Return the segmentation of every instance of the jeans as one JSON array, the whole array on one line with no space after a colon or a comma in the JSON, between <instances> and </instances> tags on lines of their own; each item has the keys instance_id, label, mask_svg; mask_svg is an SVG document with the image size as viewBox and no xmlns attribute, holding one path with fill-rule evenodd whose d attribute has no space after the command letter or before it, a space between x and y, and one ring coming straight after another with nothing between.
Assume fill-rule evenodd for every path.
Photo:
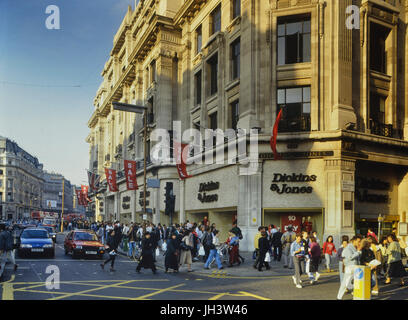
<instances>
[{"instance_id":1,"label":"jeans","mask_svg":"<svg viewBox=\"0 0 408 320\"><path fill-rule=\"evenodd\" d=\"M305 265L305 272L309 277L310 280L315 280L315 278L312 272L310 272L310 265L311 261L309 257L305 257L304 263Z\"/></svg>"},{"instance_id":2,"label":"jeans","mask_svg":"<svg viewBox=\"0 0 408 320\"><path fill-rule=\"evenodd\" d=\"M327 253L325 253L325 261L327 269L330 269L331 256Z\"/></svg>"},{"instance_id":3,"label":"jeans","mask_svg":"<svg viewBox=\"0 0 408 320\"><path fill-rule=\"evenodd\" d=\"M346 266L344 276L339 289L337 299L341 300L346 290L347 289L351 290L353 289L352 282L354 275L354 270L356 266L354 265L350 265L352 266Z\"/></svg>"},{"instance_id":4,"label":"jeans","mask_svg":"<svg viewBox=\"0 0 408 320\"><path fill-rule=\"evenodd\" d=\"M130 243L129 241L129 248L128 255L129 257L133 257L136 252L136 243L135 241L131 241Z\"/></svg>"},{"instance_id":5,"label":"jeans","mask_svg":"<svg viewBox=\"0 0 408 320\"><path fill-rule=\"evenodd\" d=\"M11 250L7 251L3 251L3 253L1 255L1 262L0 264L6 263L7 262L7 258L14 266L16 264L14 250Z\"/></svg>"},{"instance_id":6,"label":"jeans","mask_svg":"<svg viewBox=\"0 0 408 320\"><path fill-rule=\"evenodd\" d=\"M211 262L212 262L214 258L217 264L218 268L218 269L222 268L222 265L220 257L217 249L211 249L209 255L209 256L204 266L206 268L208 268Z\"/></svg>"},{"instance_id":7,"label":"jeans","mask_svg":"<svg viewBox=\"0 0 408 320\"><path fill-rule=\"evenodd\" d=\"M273 248L273 252L274 260L276 260L280 261L282 256L282 247L280 246L274 246Z\"/></svg>"}]
</instances>

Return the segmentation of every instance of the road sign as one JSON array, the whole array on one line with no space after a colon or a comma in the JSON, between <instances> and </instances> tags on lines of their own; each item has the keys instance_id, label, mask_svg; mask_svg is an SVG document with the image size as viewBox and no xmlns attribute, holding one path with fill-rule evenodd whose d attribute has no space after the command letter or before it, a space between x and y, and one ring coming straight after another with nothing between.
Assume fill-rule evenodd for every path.
<instances>
[{"instance_id":1,"label":"road sign","mask_svg":"<svg viewBox=\"0 0 408 320\"><path fill-rule=\"evenodd\" d=\"M354 271L354 289L353 300L370 300L371 298L371 271L370 267L366 266L356 266L355 270Z\"/></svg>"}]
</instances>

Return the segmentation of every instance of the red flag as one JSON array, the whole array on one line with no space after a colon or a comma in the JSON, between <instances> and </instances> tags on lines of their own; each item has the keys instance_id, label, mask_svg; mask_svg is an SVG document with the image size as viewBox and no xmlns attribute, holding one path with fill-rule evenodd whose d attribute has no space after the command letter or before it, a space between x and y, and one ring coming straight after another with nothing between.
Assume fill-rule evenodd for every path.
<instances>
[{"instance_id":1,"label":"red flag","mask_svg":"<svg viewBox=\"0 0 408 320\"><path fill-rule=\"evenodd\" d=\"M118 189L116 181L116 170L105 168L105 172L107 181L109 187L109 191L112 192L118 192Z\"/></svg>"},{"instance_id":2,"label":"red flag","mask_svg":"<svg viewBox=\"0 0 408 320\"><path fill-rule=\"evenodd\" d=\"M77 198L78 205L83 205L82 194L81 189L75 189L76 194Z\"/></svg>"},{"instance_id":3,"label":"red flag","mask_svg":"<svg viewBox=\"0 0 408 320\"><path fill-rule=\"evenodd\" d=\"M138 187L136 173L136 161L124 160L125 174L126 178L127 188L129 190L138 190Z\"/></svg>"},{"instance_id":4,"label":"red flag","mask_svg":"<svg viewBox=\"0 0 408 320\"><path fill-rule=\"evenodd\" d=\"M174 144L174 156L176 160L176 165L179 176L181 180L183 180L192 177L192 176L187 173L186 164L184 161L187 157L188 148L185 148L189 145L185 144L184 144L174 141L173 146Z\"/></svg>"},{"instance_id":5,"label":"red flag","mask_svg":"<svg viewBox=\"0 0 408 320\"><path fill-rule=\"evenodd\" d=\"M281 108L276 119L273 129L273 134L270 140L270 142L271 148L274 154L274 160L282 159L278 153L276 148L278 131L279 123L282 117L282 111L283 109Z\"/></svg>"},{"instance_id":6,"label":"red flag","mask_svg":"<svg viewBox=\"0 0 408 320\"><path fill-rule=\"evenodd\" d=\"M89 186L83 185L81 185L81 193L83 205L87 206L90 201L91 203L91 201L88 196L88 194Z\"/></svg>"}]
</instances>

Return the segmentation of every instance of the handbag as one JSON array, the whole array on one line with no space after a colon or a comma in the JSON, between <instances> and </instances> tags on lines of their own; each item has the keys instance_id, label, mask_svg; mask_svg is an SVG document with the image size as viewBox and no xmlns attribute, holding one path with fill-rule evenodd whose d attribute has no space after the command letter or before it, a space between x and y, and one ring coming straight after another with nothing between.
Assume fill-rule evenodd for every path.
<instances>
[{"instance_id":1,"label":"handbag","mask_svg":"<svg viewBox=\"0 0 408 320\"><path fill-rule=\"evenodd\" d=\"M271 257L269 252L267 252L265 256L265 260L263 261L267 262L271 262Z\"/></svg>"},{"instance_id":2,"label":"handbag","mask_svg":"<svg viewBox=\"0 0 408 320\"><path fill-rule=\"evenodd\" d=\"M159 248L156 248L156 256L158 257L160 255L160 251Z\"/></svg>"},{"instance_id":3,"label":"handbag","mask_svg":"<svg viewBox=\"0 0 408 320\"><path fill-rule=\"evenodd\" d=\"M198 254L200 256L205 256L205 251L203 246L200 246Z\"/></svg>"},{"instance_id":4,"label":"handbag","mask_svg":"<svg viewBox=\"0 0 408 320\"><path fill-rule=\"evenodd\" d=\"M162 246L162 250L165 251L167 251L167 243L165 242L163 242Z\"/></svg>"}]
</instances>

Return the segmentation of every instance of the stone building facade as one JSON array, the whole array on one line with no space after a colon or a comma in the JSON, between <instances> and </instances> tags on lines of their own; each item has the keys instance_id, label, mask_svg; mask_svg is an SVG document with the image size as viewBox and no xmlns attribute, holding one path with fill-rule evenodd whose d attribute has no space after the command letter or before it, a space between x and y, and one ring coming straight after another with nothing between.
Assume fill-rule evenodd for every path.
<instances>
[{"instance_id":1,"label":"stone building facade","mask_svg":"<svg viewBox=\"0 0 408 320\"><path fill-rule=\"evenodd\" d=\"M43 176L44 180L43 199L42 206L45 211L56 212L60 213L62 209L63 186L62 185L64 180L64 213L73 212L73 198L74 200L73 190L72 186L69 180L65 179L63 175L56 173L47 172L45 171Z\"/></svg>"},{"instance_id":2,"label":"stone building facade","mask_svg":"<svg viewBox=\"0 0 408 320\"><path fill-rule=\"evenodd\" d=\"M43 165L39 163L38 159L24 150L13 141L7 138L0 136L0 219L9 220L13 220L22 219L30 216L30 211L41 210L42 194L43 186L44 182L43 177Z\"/></svg>"},{"instance_id":3,"label":"stone building facade","mask_svg":"<svg viewBox=\"0 0 408 320\"><path fill-rule=\"evenodd\" d=\"M381 225L384 234L407 219L408 195L408 2L404 0L269 0L140 0L134 8L130 7L113 41L113 49L102 73L103 80L94 100L94 111L89 121L90 169L104 176L104 167L118 169L119 193L111 193L104 187L94 199L97 216L105 220L139 221L143 219L168 224L170 218L164 214L164 198L166 182L173 182L176 199L176 212L171 221L200 221L205 217L216 224L223 238L236 218L244 234L241 249L252 250L254 236L259 225L275 224L283 227L290 223L300 228L311 228L317 231L321 240L332 234L338 244L342 234L365 233L369 226L376 228L379 214L386 218ZM148 178L160 179L160 189L148 189L148 213L142 213L143 163L139 161L138 180L140 190L127 192L123 169L123 159L143 159L143 120L141 115L114 111L111 103L115 101L148 106L148 152L153 148L149 133L158 128L171 131L173 121L181 121L181 130L197 128L203 133L204 129L256 129L259 133L259 160L255 174L243 175L240 164L208 165L190 165L187 170L194 177L180 181L174 165L158 165L148 162ZM276 117L282 106L284 110L276 146L283 159L273 160L269 140ZM215 187L204 195L200 186L209 183ZM347 23L354 12L353 30Z\"/></svg>"}]
</instances>

